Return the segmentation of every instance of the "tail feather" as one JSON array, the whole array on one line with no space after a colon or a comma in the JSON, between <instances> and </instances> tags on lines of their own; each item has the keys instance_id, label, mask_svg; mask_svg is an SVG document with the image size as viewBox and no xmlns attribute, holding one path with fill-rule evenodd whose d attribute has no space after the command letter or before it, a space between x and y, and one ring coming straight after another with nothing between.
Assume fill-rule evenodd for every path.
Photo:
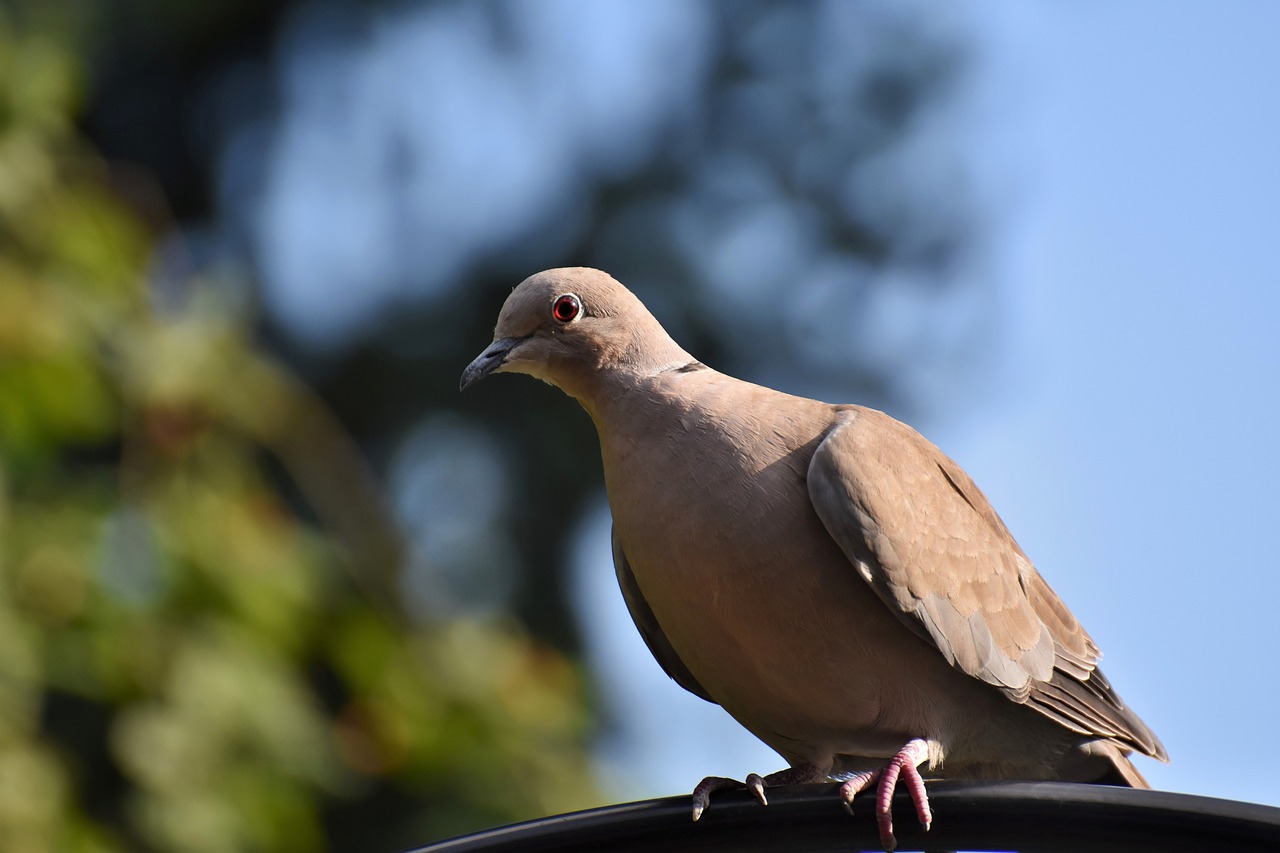
<instances>
[{"instance_id":1,"label":"tail feather","mask_svg":"<svg viewBox=\"0 0 1280 853\"><path fill-rule=\"evenodd\" d=\"M1098 778L1091 780L1096 784L1112 785L1140 789L1150 789L1151 785L1132 763L1127 756L1118 749L1107 753L1108 764L1104 773Z\"/></svg>"}]
</instances>

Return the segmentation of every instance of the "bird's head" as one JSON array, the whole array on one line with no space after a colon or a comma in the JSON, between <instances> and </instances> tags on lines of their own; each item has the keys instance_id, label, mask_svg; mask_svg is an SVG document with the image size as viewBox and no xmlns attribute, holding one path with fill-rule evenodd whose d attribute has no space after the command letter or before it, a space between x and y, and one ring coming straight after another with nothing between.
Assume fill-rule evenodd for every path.
<instances>
[{"instance_id":1,"label":"bird's head","mask_svg":"<svg viewBox=\"0 0 1280 853\"><path fill-rule=\"evenodd\" d=\"M604 272L588 268L560 268L537 273L516 286L500 310L493 341L463 372L459 387L464 390L493 372L523 372L554 385L584 402L605 378L649 375L689 363L693 358L680 348L642 304L628 289Z\"/></svg>"}]
</instances>

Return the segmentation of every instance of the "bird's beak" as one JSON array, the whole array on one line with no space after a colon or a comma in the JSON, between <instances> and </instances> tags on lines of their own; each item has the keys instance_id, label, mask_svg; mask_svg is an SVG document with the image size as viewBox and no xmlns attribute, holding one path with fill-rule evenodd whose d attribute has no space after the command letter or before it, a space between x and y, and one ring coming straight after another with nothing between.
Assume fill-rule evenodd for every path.
<instances>
[{"instance_id":1,"label":"bird's beak","mask_svg":"<svg viewBox=\"0 0 1280 853\"><path fill-rule=\"evenodd\" d=\"M494 341L476 358L463 371L460 382L460 391L464 391L469 387L476 383L504 364L509 353L519 344L523 342L526 338L512 337Z\"/></svg>"}]
</instances>

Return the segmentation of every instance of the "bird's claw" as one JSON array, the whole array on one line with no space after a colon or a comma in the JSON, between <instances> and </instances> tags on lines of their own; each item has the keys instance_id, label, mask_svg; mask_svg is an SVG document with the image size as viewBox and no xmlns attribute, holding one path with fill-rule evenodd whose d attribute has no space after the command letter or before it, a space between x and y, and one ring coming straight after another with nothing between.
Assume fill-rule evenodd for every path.
<instances>
[{"instance_id":1,"label":"bird's claw","mask_svg":"<svg viewBox=\"0 0 1280 853\"><path fill-rule=\"evenodd\" d=\"M924 783L918 767L928 759L928 746L923 739L911 739L880 770L857 772L841 784L839 791L840 800L850 809L856 794L876 786L876 817L881 843L887 853L896 847L891 812L893 794L900 780L904 783L913 802L918 820L926 832L931 828L932 816ZM744 782L725 777L708 776L695 787L692 797L692 819L698 821L709 805L711 795L717 791L745 787L761 805L769 805L764 789L771 785L797 784L817 781L825 777L827 770L808 764L801 764L763 777L755 773L748 774Z\"/></svg>"},{"instance_id":2,"label":"bird's claw","mask_svg":"<svg viewBox=\"0 0 1280 853\"><path fill-rule=\"evenodd\" d=\"M692 820L697 822L709 805L711 794L721 790L742 787L743 783L731 778L710 776L703 779L695 788L692 795ZM762 790L758 797L764 804Z\"/></svg>"},{"instance_id":3,"label":"bird's claw","mask_svg":"<svg viewBox=\"0 0 1280 853\"><path fill-rule=\"evenodd\" d=\"M709 799L712 794L721 790L745 787L761 805L768 806L768 801L765 791L766 787L777 785L799 784L819 781L826 777L826 771L809 764L801 764L764 776L754 773L749 774L743 783L727 777L705 777L694 790L692 809L693 820L697 821L709 805Z\"/></svg>"},{"instance_id":4,"label":"bird's claw","mask_svg":"<svg viewBox=\"0 0 1280 853\"><path fill-rule=\"evenodd\" d=\"M764 778L755 773L751 773L746 777L745 786L761 804L767 806L768 804L764 789L766 784Z\"/></svg>"},{"instance_id":5,"label":"bird's claw","mask_svg":"<svg viewBox=\"0 0 1280 853\"><path fill-rule=\"evenodd\" d=\"M842 783L839 793L844 803L850 806L856 794L876 784L876 817L881 843L887 853L897 847L892 825L891 805L893 794L900 779L904 782L911 797L919 821L926 832L931 828L932 816L923 779L917 767L928 758L927 744L922 740L914 739L908 742L880 771L859 773Z\"/></svg>"}]
</instances>

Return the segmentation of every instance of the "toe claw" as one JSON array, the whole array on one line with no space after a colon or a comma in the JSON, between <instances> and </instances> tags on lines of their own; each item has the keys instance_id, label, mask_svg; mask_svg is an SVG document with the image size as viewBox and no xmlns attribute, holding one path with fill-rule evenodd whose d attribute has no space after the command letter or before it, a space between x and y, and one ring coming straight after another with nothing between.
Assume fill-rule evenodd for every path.
<instances>
[{"instance_id":1,"label":"toe claw","mask_svg":"<svg viewBox=\"0 0 1280 853\"><path fill-rule=\"evenodd\" d=\"M692 821L698 821L704 812L709 806L711 795L718 791L738 787L743 784L735 780L723 777L705 777L695 788L692 795Z\"/></svg>"},{"instance_id":2,"label":"toe claw","mask_svg":"<svg viewBox=\"0 0 1280 853\"><path fill-rule=\"evenodd\" d=\"M767 806L768 802L765 793L765 782L762 776L755 773L751 773L746 777L745 786L750 793L759 801L761 805Z\"/></svg>"},{"instance_id":3,"label":"toe claw","mask_svg":"<svg viewBox=\"0 0 1280 853\"><path fill-rule=\"evenodd\" d=\"M893 832L892 823L892 818L890 814L886 813L882 814L877 814L877 822L881 844L886 853L891 853L896 847L896 839Z\"/></svg>"},{"instance_id":4,"label":"toe claw","mask_svg":"<svg viewBox=\"0 0 1280 853\"><path fill-rule=\"evenodd\" d=\"M826 776L826 770L811 764L799 764L767 776L751 773L746 778L745 783L730 778L710 776L705 778L695 787L692 797L692 820L697 822L709 806L711 795L718 791L745 787L761 805L768 805L765 788L771 785L784 785L818 781Z\"/></svg>"}]
</instances>

